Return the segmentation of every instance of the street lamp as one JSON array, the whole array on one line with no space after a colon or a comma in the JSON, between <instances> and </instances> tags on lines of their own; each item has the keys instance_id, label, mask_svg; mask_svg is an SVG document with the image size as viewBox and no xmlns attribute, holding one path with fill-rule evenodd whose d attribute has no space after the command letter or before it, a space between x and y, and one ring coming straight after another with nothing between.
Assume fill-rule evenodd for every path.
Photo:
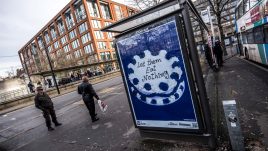
<instances>
[{"instance_id":1,"label":"street lamp","mask_svg":"<svg viewBox=\"0 0 268 151\"><path fill-rule=\"evenodd\" d=\"M37 36L39 37L36 39L40 40L44 47L45 52L48 60L49 65L52 75L53 80L56 86L56 88L59 95L60 93L59 88L56 80L54 71L52 66L50 57L48 53L48 51L46 45L46 44L43 40L41 36Z\"/></svg>"}]
</instances>

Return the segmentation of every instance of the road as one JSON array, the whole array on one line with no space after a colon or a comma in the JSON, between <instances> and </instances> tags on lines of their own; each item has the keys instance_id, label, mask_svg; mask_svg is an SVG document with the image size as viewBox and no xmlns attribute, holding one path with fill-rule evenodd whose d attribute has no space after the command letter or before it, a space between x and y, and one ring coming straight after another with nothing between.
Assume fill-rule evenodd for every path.
<instances>
[{"instance_id":1,"label":"road","mask_svg":"<svg viewBox=\"0 0 268 151\"><path fill-rule=\"evenodd\" d=\"M112 138L118 135L123 135L126 137L135 131L126 98L121 76L95 85L94 87L101 99L105 100L111 110L104 114L101 112L96 104L97 112L101 120L93 124L92 125L90 117L86 108L81 100L81 96L76 93L78 92L72 92L52 99L53 100L55 108L59 121L63 123L63 126L57 127L55 131L51 132L47 131L41 111L37 109L32 105L27 107L7 114L0 117L0 145L3 150L46 150L74 150L78 150L86 148L90 149L94 148L111 149L117 142ZM107 133L114 128L119 128L118 133ZM102 137L109 137L110 142L102 142ZM93 135L92 132L97 129L103 129L103 131L99 131ZM48 147L42 148L38 147L41 144ZM69 148L69 144L76 144ZM114 125L122 125L119 127L114 127ZM36 143L36 141L42 141L42 143ZM54 139L46 139L50 137ZM119 116L123 114L125 116ZM55 144L52 146L48 145Z\"/></svg>"}]
</instances>

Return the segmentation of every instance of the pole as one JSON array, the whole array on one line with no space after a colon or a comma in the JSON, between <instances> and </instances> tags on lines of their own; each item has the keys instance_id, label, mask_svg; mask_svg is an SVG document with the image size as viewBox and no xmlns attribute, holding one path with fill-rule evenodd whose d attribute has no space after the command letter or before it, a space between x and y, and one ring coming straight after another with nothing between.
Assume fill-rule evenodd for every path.
<instances>
[{"instance_id":1,"label":"pole","mask_svg":"<svg viewBox=\"0 0 268 151\"><path fill-rule=\"evenodd\" d=\"M46 45L46 44L43 40L41 36L40 37L39 35L38 40L39 38L44 46L45 51L48 61L49 65L52 75L53 80L55 84L58 94L60 94L59 88L56 80L54 71L51 63L51 59L50 59Z\"/></svg>"},{"instance_id":2,"label":"pole","mask_svg":"<svg viewBox=\"0 0 268 151\"><path fill-rule=\"evenodd\" d=\"M187 35L187 41L190 53L190 56L192 63L195 78L198 89L201 105L202 110L204 115L204 120L207 134L205 135L209 136L209 144L211 148L215 148L216 146L215 136L214 135L210 109L207 95L202 72L198 56L196 47L195 40L191 23L189 12L189 8L187 4L184 4L184 8L182 12L184 22L185 26L185 31Z\"/></svg>"},{"instance_id":3,"label":"pole","mask_svg":"<svg viewBox=\"0 0 268 151\"><path fill-rule=\"evenodd\" d=\"M210 24L211 26L211 30L213 38L213 46L215 46L215 35L214 28L211 16L210 11L210 6L208 6L207 9L209 17Z\"/></svg>"}]
</instances>

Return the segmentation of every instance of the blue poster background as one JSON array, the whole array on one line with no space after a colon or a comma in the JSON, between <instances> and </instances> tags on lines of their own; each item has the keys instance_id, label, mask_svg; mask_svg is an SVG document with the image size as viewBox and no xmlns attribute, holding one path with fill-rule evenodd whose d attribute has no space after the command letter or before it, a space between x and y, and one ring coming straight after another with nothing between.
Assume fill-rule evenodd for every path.
<instances>
[{"instance_id":1,"label":"blue poster background","mask_svg":"<svg viewBox=\"0 0 268 151\"><path fill-rule=\"evenodd\" d=\"M194 108L192 99L185 68L180 45L179 36L177 32L175 18L173 17L141 29L118 39L116 43L117 49L123 70L131 102L136 120L143 120L166 121L188 121L197 122ZM134 87L129 78L128 75L136 71L131 70L127 65L136 63L133 57L137 55L142 58L145 56L144 50L149 50L152 55L158 55L161 50L166 50L167 52L166 58L167 60L175 56L179 59L179 62L174 63L181 68L183 73L181 78L177 80L180 81L185 80L185 89L183 95L179 99L179 100L171 104L159 106L147 104L140 100L136 97L137 93L131 91L131 87ZM141 96L142 99L145 96Z\"/></svg>"}]
</instances>

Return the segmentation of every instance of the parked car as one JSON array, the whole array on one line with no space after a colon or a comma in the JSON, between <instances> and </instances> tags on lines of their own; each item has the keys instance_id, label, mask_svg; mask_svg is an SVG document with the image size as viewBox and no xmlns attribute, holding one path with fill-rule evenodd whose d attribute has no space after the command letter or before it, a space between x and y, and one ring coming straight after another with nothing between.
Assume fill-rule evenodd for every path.
<instances>
[{"instance_id":1,"label":"parked car","mask_svg":"<svg viewBox=\"0 0 268 151\"><path fill-rule=\"evenodd\" d=\"M64 85L72 82L71 78L66 78L68 77L64 78L63 78L58 81L58 85Z\"/></svg>"}]
</instances>

